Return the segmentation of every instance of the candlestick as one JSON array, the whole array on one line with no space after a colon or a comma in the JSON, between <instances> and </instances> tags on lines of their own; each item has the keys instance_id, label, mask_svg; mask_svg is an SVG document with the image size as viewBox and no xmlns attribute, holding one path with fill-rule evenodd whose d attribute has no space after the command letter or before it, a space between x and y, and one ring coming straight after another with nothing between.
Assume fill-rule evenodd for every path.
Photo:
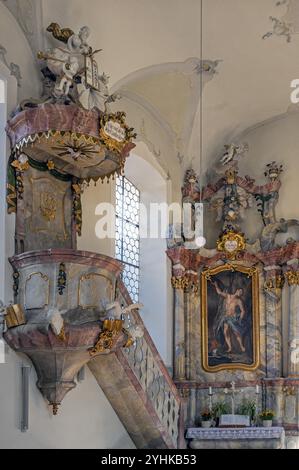
<instances>
[{"instance_id":1,"label":"candlestick","mask_svg":"<svg viewBox=\"0 0 299 470\"><path fill-rule=\"evenodd\" d=\"M209 395L213 395L212 388L210 385L209 390Z\"/></svg>"}]
</instances>

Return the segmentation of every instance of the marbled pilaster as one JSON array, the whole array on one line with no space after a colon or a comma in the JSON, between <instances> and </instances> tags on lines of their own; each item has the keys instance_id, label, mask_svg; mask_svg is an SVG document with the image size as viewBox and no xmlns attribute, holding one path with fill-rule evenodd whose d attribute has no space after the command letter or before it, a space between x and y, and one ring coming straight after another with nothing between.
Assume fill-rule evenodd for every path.
<instances>
[{"instance_id":1,"label":"marbled pilaster","mask_svg":"<svg viewBox=\"0 0 299 470\"><path fill-rule=\"evenodd\" d=\"M288 335L288 377L299 377L299 277L298 273L296 273L289 271L286 275L289 285L289 312Z\"/></svg>"},{"instance_id":2,"label":"marbled pilaster","mask_svg":"<svg viewBox=\"0 0 299 470\"><path fill-rule=\"evenodd\" d=\"M266 364L267 378L282 377L282 305L281 298L284 279L279 269L271 272L267 271L266 280L264 285L266 316Z\"/></svg>"},{"instance_id":3,"label":"marbled pilaster","mask_svg":"<svg viewBox=\"0 0 299 470\"><path fill-rule=\"evenodd\" d=\"M174 364L174 376L175 380L185 380L186 369L185 366L185 325L184 302L184 290L180 288L174 288L174 324L175 328L174 339L174 349L175 347L174 356L175 357Z\"/></svg>"}]
</instances>

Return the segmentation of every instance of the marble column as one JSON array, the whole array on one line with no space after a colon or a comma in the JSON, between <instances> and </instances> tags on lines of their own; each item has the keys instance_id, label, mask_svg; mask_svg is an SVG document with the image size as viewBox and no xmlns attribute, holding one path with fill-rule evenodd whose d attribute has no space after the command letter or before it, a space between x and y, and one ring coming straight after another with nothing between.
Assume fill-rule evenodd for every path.
<instances>
[{"instance_id":1,"label":"marble column","mask_svg":"<svg viewBox=\"0 0 299 470\"><path fill-rule=\"evenodd\" d=\"M299 378L299 271L290 271L286 272L286 277L288 281L289 287L289 307L288 330L288 377Z\"/></svg>"},{"instance_id":2,"label":"marble column","mask_svg":"<svg viewBox=\"0 0 299 470\"><path fill-rule=\"evenodd\" d=\"M192 324L193 302L192 304L193 295L192 290L189 289L185 294L185 355L186 353L185 362L185 375L187 380L191 380L191 344L192 340L191 339Z\"/></svg>"},{"instance_id":3,"label":"marble column","mask_svg":"<svg viewBox=\"0 0 299 470\"><path fill-rule=\"evenodd\" d=\"M266 320L266 372L267 378L271 378L282 377L282 304L281 300L282 294L282 288L284 284L284 278L280 270L271 271L272 272L266 272L266 278L264 286L265 298Z\"/></svg>"},{"instance_id":4,"label":"marble column","mask_svg":"<svg viewBox=\"0 0 299 470\"><path fill-rule=\"evenodd\" d=\"M184 289L179 282L176 284L173 283L174 291L174 380L182 381L186 379L186 375L185 358L186 354L185 347L185 323L184 300Z\"/></svg>"}]
</instances>

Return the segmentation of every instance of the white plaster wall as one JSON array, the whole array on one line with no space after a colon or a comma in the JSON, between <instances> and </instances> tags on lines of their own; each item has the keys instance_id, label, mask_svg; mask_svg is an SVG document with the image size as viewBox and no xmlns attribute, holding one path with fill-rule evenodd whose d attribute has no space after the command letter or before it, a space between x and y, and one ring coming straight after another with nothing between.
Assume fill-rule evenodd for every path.
<instances>
[{"instance_id":1,"label":"white plaster wall","mask_svg":"<svg viewBox=\"0 0 299 470\"><path fill-rule=\"evenodd\" d=\"M20 427L20 378L22 361L27 364L27 359L17 355L10 349L6 356L6 364L0 364L0 448L134 448L132 441L90 372L86 368L86 379L65 398L60 413L56 418L51 415L49 408L35 385L36 377L34 369L30 372L30 402L29 431L21 434ZM22 86L19 90L19 99L39 95L39 81L32 54L24 36L16 22L6 8L0 2L0 44L7 48L7 59L20 65L23 78ZM3 105L0 111L0 143L2 163L2 171L0 181L0 267L0 298L12 299L12 288L11 271L6 258L14 253L14 216L5 216L6 209L5 198L5 149L6 145L3 121L5 110ZM8 69L0 63L0 77L8 80L8 113L13 109L17 102L16 92L17 88L15 79L11 77ZM5 225L6 239L4 245L3 230ZM6 267L6 273L3 267L4 263Z\"/></svg>"},{"instance_id":2,"label":"white plaster wall","mask_svg":"<svg viewBox=\"0 0 299 470\"><path fill-rule=\"evenodd\" d=\"M39 77L39 73L34 55L20 27L15 19L3 3L0 3L0 46L4 47L7 51L6 59L9 64L12 62L16 64L20 67L20 71L23 78L21 82L22 86L18 88L18 99L21 100L31 97L38 98L40 93L41 85Z\"/></svg>"},{"instance_id":3,"label":"white plaster wall","mask_svg":"<svg viewBox=\"0 0 299 470\"><path fill-rule=\"evenodd\" d=\"M172 364L172 295L168 288L170 284L170 272L166 252L166 239L159 234L159 238L141 237L140 242L140 302L144 304L141 315L150 334L163 360L169 368ZM126 167L126 176L140 191L140 201L147 210L147 215L148 231L150 228L150 204L155 203L159 204L163 203L167 203L167 182L148 161L133 153L132 156L128 161ZM145 145L138 144L136 152L145 156L150 160L151 156ZM142 219L144 213L140 213L140 226L145 222Z\"/></svg>"},{"instance_id":4,"label":"white plaster wall","mask_svg":"<svg viewBox=\"0 0 299 470\"><path fill-rule=\"evenodd\" d=\"M82 236L77 238L77 248L80 250L84 250L102 254L114 257L115 254L114 239L110 238L98 238L96 235L96 225L101 216L96 214L96 209L99 204L104 203L110 203L114 206L115 194L115 182L111 177L109 183L107 179L102 183L101 181L97 182L96 187L92 181L89 187L85 189L82 198L82 214L83 212Z\"/></svg>"},{"instance_id":5,"label":"white plaster wall","mask_svg":"<svg viewBox=\"0 0 299 470\"><path fill-rule=\"evenodd\" d=\"M20 422L20 375L22 358L10 350L6 357L6 364L0 364L0 448L21 449L102 449L127 449L135 447L105 396L97 384L95 379L87 367L85 369L85 380L77 385L65 398L57 416L53 416L51 410L36 387L35 383L37 379L34 369L30 370L30 384L29 429L25 434L19 430Z\"/></svg>"}]
</instances>

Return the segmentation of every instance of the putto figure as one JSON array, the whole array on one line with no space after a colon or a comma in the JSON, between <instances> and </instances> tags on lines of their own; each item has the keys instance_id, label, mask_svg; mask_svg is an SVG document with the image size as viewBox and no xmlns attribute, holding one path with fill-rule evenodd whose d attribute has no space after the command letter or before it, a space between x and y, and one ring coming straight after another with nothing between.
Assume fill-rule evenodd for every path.
<instances>
[{"instance_id":1,"label":"putto figure","mask_svg":"<svg viewBox=\"0 0 299 470\"><path fill-rule=\"evenodd\" d=\"M86 26L81 27L77 34L71 28L61 28L59 24L55 23L51 23L47 29L57 41L60 41L63 45L49 49L45 52L38 52L38 59L46 61L46 68L42 69L45 79L43 96L41 101L34 100L34 104L38 104L42 102L58 102L64 104L75 103L87 109L97 108L104 113L109 112L108 104L115 101L120 97L116 94L110 95L108 89L108 77L105 73L99 74L98 65L95 59L95 55L103 49L93 50L88 41L90 36L90 28Z\"/></svg>"},{"instance_id":2,"label":"putto figure","mask_svg":"<svg viewBox=\"0 0 299 470\"><path fill-rule=\"evenodd\" d=\"M248 152L249 148L248 144L246 143L240 144L236 144L232 143L228 145L225 145L225 152L221 158L219 162L223 165L227 165L235 161L241 156Z\"/></svg>"}]
</instances>

